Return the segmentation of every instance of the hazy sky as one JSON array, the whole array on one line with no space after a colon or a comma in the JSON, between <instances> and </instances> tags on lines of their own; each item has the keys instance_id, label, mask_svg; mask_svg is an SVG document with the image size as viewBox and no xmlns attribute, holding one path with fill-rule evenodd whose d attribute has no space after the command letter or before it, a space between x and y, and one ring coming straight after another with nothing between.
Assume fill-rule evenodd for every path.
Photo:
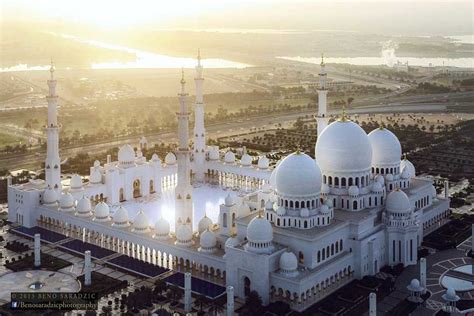
<instances>
[{"instance_id":1,"label":"hazy sky","mask_svg":"<svg viewBox=\"0 0 474 316\"><path fill-rule=\"evenodd\" d=\"M279 0L254 0L250 1L234 0L113 0L0 0L1 20L20 20L24 21L41 20L63 23L79 24L114 30L121 28L126 29L139 26L162 28L259 28L282 29L315 29L353 31L401 34L421 34L459 35L472 33L474 28L473 17L473 1L448 0L444 1L416 0L403 0L395 1L387 0L367 1L345 0L332 1L326 0L301 1Z\"/></svg>"}]
</instances>

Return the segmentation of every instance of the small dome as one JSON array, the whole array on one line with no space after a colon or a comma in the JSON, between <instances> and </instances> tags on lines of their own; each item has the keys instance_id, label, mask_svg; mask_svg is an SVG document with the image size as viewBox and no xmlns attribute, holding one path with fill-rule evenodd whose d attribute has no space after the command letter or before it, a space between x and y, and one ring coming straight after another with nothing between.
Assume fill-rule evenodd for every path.
<instances>
[{"instance_id":1,"label":"small dome","mask_svg":"<svg viewBox=\"0 0 474 316\"><path fill-rule=\"evenodd\" d=\"M74 190L81 189L83 185L82 181L82 177L79 175L78 174L74 174L71 178L70 183L70 188Z\"/></svg>"},{"instance_id":2,"label":"small dome","mask_svg":"<svg viewBox=\"0 0 474 316\"><path fill-rule=\"evenodd\" d=\"M155 152L152 156L151 160L154 162L161 162L161 161L159 157Z\"/></svg>"},{"instance_id":3,"label":"small dome","mask_svg":"<svg viewBox=\"0 0 474 316\"><path fill-rule=\"evenodd\" d=\"M385 184L385 180L383 176L382 175L378 175L375 177L375 181L379 183L383 186Z\"/></svg>"},{"instance_id":4,"label":"small dome","mask_svg":"<svg viewBox=\"0 0 474 316\"><path fill-rule=\"evenodd\" d=\"M316 159L321 169L324 173L345 172L357 172L369 170L372 162L372 148L368 136L362 128L357 124L349 120L339 120L328 125L323 131L317 140L315 151Z\"/></svg>"},{"instance_id":5,"label":"small dome","mask_svg":"<svg viewBox=\"0 0 474 316\"><path fill-rule=\"evenodd\" d=\"M407 195L402 190L398 189L396 189L388 194L386 200L386 208L388 212L395 213L409 213L412 209L411 204Z\"/></svg>"},{"instance_id":6,"label":"small dome","mask_svg":"<svg viewBox=\"0 0 474 316\"><path fill-rule=\"evenodd\" d=\"M430 187L430 194L432 198L437 198L437 193L436 189L432 184Z\"/></svg>"},{"instance_id":7,"label":"small dome","mask_svg":"<svg viewBox=\"0 0 474 316\"><path fill-rule=\"evenodd\" d=\"M329 194L330 192L330 188L328 184L324 183L321 186L321 193L324 194Z\"/></svg>"},{"instance_id":8,"label":"small dome","mask_svg":"<svg viewBox=\"0 0 474 316\"><path fill-rule=\"evenodd\" d=\"M400 163L401 153L401 146L399 141L397 137L389 130L385 128L381 127L374 130L368 134L368 136L372 149L372 166L386 166Z\"/></svg>"},{"instance_id":9,"label":"small dome","mask_svg":"<svg viewBox=\"0 0 474 316\"><path fill-rule=\"evenodd\" d=\"M460 298L458 295L457 295L455 289L450 287L450 288L447 289L445 294L442 295L442 298L447 301L450 302L455 302L461 299Z\"/></svg>"},{"instance_id":10,"label":"small dome","mask_svg":"<svg viewBox=\"0 0 474 316\"><path fill-rule=\"evenodd\" d=\"M286 212L286 208L283 206L279 206L276 211L277 215L281 216L285 216Z\"/></svg>"},{"instance_id":11,"label":"small dome","mask_svg":"<svg viewBox=\"0 0 474 316\"><path fill-rule=\"evenodd\" d=\"M110 219L110 210L108 205L104 202L99 202L95 207L95 215L94 220L99 221L106 221Z\"/></svg>"},{"instance_id":12,"label":"small dome","mask_svg":"<svg viewBox=\"0 0 474 316\"><path fill-rule=\"evenodd\" d=\"M165 164L168 165L172 165L176 164L176 155L175 157L174 153L170 152L166 155L165 160Z\"/></svg>"},{"instance_id":13,"label":"small dome","mask_svg":"<svg viewBox=\"0 0 474 316\"><path fill-rule=\"evenodd\" d=\"M128 144L123 145L125 146L120 147L118 154L118 158L119 162L124 163L129 163L134 161L135 159L135 152L133 148L133 147Z\"/></svg>"},{"instance_id":14,"label":"small dome","mask_svg":"<svg viewBox=\"0 0 474 316\"><path fill-rule=\"evenodd\" d=\"M372 187L371 191L375 193L381 193L383 190L383 188L381 184L379 183L381 182L374 182L372 186Z\"/></svg>"},{"instance_id":15,"label":"small dome","mask_svg":"<svg viewBox=\"0 0 474 316\"><path fill-rule=\"evenodd\" d=\"M401 170L403 171L404 168L407 168L407 173L408 171L409 177L407 178L411 178L415 177L416 173L415 167L414 166L409 160L405 158L406 159L401 160L400 167Z\"/></svg>"},{"instance_id":16,"label":"small dome","mask_svg":"<svg viewBox=\"0 0 474 316\"><path fill-rule=\"evenodd\" d=\"M356 186L353 185L349 187L348 192L349 196L358 196L359 194L359 188Z\"/></svg>"},{"instance_id":17,"label":"small dome","mask_svg":"<svg viewBox=\"0 0 474 316\"><path fill-rule=\"evenodd\" d=\"M133 222L133 231L139 233L145 233L149 231L149 223L148 218L144 212L143 211L139 211L136 216Z\"/></svg>"},{"instance_id":18,"label":"small dome","mask_svg":"<svg viewBox=\"0 0 474 316\"><path fill-rule=\"evenodd\" d=\"M282 272L291 272L296 271L298 266L298 262L296 256L293 252L287 251L280 256L279 265L281 271L282 269Z\"/></svg>"},{"instance_id":19,"label":"small dome","mask_svg":"<svg viewBox=\"0 0 474 316\"><path fill-rule=\"evenodd\" d=\"M192 243L192 239L193 235L192 230L190 225L184 224L179 224L176 230L176 233L177 243L183 245L188 245Z\"/></svg>"},{"instance_id":20,"label":"small dome","mask_svg":"<svg viewBox=\"0 0 474 316\"><path fill-rule=\"evenodd\" d=\"M273 210L274 206L273 202L271 200L267 200L267 202L265 204L265 209L269 210Z\"/></svg>"},{"instance_id":21,"label":"small dome","mask_svg":"<svg viewBox=\"0 0 474 316\"><path fill-rule=\"evenodd\" d=\"M209 159L213 161L216 161L220 159L219 147L217 146L212 146L209 151Z\"/></svg>"},{"instance_id":22,"label":"small dome","mask_svg":"<svg viewBox=\"0 0 474 316\"><path fill-rule=\"evenodd\" d=\"M198 226L198 230L200 234L206 230L212 228L213 223L211 219L206 215L199 221Z\"/></svg>"},{"instance_id":23,"label":"small dome","mask_svg":"<svg viewBox=\"0 0 474 316\"><path fill-rule=\"evenodd\" d=\"M332 208L333 207L333 203L331 199L327 199L324 201L324 205L328 206L328 208Z\"/></svg>"},{"instance_id":24,"label":"small dome","mask_svg":"<svg viewBox=\"0 0 474 316\"><path fill-rule=\"evenodd\" d=\"M394 178L393 174L388 173L390 174L386 174L385 178L387 182L390 182L394 180Z\"/></svg>"},{"instance_id":25,"label":"small dome","mask_svg":"<svg viewBox=\"0 0 474 316\"><path fill-rule=\"evenodd\" d=\"M74 209L74 198L71 193L67 192L62 194L61 193L60 202L60 207L62 211L70 211Z\"/></svg>"},{"instance_id":26,"label":"small dome","mask_svg":"<svg viewBox=\"0 0 474 316\"><path fill-rule=\"evenodd\" d=\"M54 190L50 187L48 187L44 192L43 199L43 203L46 205L52 205L56 203L58 199L56 191Z\"/></svg>"},{"instance_id":27,"label":"small dome","mask_svg":"<svg viewBox=\"0 0 474 316\"><path fill-rule=\"evenodd\" d=\"M168 221L162 217L161 216L155 224L155 238L162 239L166 239L169 237L170 229L170 225Z\"/></svg>"},{"instance_id":28,"label":"small dome","mask_svg":"<svg viewBox=\"0 0 474 316\"><path fill-rule=\"evenodd\" d=\"M302 208L300 211L300 216L303 217L309 217L309 210L306 208Z\"/></svg>"},{"instance_id":29,"label":"small dome","mask_svg":"<svg viewBox=\"0 0 474 316\"><path fill-rule=\"evenodd\" d=\"M250 222L247 228L247 238L250 242L257 243L267 243L272 242L273 238L273 230L271 224L264 217L256 216Z\"/></svg>"},{"instance_id":30,"label":"small dome","mask_svg":"<svg viewBox=\"0 0 474 316\"><path fill-rule=\"evenodd\" d=\"M329 205L323 204L320 209L320 212L323 214L328 214L330 211L329 207L327 206Z\"/></svg>"},{"instance_id":31,"label":"small dome","mask_svg":"<svg viewBox=\"0 0 474 316\"><path fill-rule=\"evenodd\" d=\"M410 283L411 286L415 288L420 286L420 284L419 280L415 279L412 279Z\"/></svg>"},{"instance_id":32,"label":"small dome","mask_svg":"<svg viewBox=\"0 0 474 316\"><path fill-rule=\"evenodd\" d=\"M227 163L231 164L235 163L235 154L233 152L229 151L227 152L226 153L224 157L224 162Z\"/></svg>"},{"instance_id":33,"label":"small dome","mask_svg":"<svg viewBox=\"0 0 474 316\"><path fill-rule=\"evenodd\" d=\"M228 247L235 247L240 244L240 241L237 236L234 236L230 237L226 240L225 245L226 249Z\"/></svg>"},{"instance_id":34,"label":"small dome","mask_svg":"<svg viewBox=\"0 0 474 316\"><path fill-rule=\"evenodd\" d=\"M89 181L92 184L100 184L102 181L102 175L99 169L98 168L94 168L90 176Z\"/></svg>"},{"instance_id":35,"label":"small dome","mask_svg":"<svg viewBox=\"0 0 474 316\"><path fill-rule=\"evenodd\" d=\"M113 225L119 227L127 227L129 226L128 211L122 206L120 206L117 210L113 216L113 221L114 221Z\"/></svg>"},{"instance_id":36,"label":"small dome","mask_svg":"<svg viewBox=\"0 0 474 316\"><path fill-rule=\"evenodd\" d=\"M285 196L312 196L320 194L321 184L321 172L315 161L309 156L303 153L296 152L291 154L284 158L276 170L276 177L275 175L276 185L275 190L277 194Z\"/></svg>"},{"instance_id":37,"label":"small dome","mask_svg":"<svg viewBox=\"0 0 474 316\"><path fill-rule=\"evenodd\" d=\"M407 287L408 290L414 292L419 292L423 290L423 289L420 285L420 283L418 279L412 279L410 283Z\"/></svg>"},{"instance_id":38,"label":"small dome","mask_svg":"<svg viewBox=\"0 0 474 316\"><path fill-rule=\"evenodd\" d=\"M269 167L269 159L265 156L261 156L258 161L258 168L261 169L268 169Z\"/></svg>"},{"instance_id":39,"label":"small dome","mask_svg":"<svg viewBox=\"0 0 474 316\"><path fill-rule=\"evenodd\" d=\"M138 148L136 152L136 157L138 158L142 158L143 156L143 154L140 148Z\"/></svg>"},{"instance_id":40,"label":"small dome","mask_svg":"<svg viewBox=\"0 0 474 316\"><path fill-rule=\"evenodd\" d=\"M411 176L409 169L410 168L404 167L402 170L401 174L401 178L405 179L409 179Z\"/></svg>"},{"instance_id":41,"label":"small dome","mask_svg":"<svg viewBox=\"0 0 474 316\"><path fill-rule=\"evenodd\" d=\"M215 233L212 232L208 230L205 230L200 236L200 246L202 249L203 250L207 250L207 251L215 249L217 243L217 239L216 238Z\"/></svg>"},{"instance_id":42,"label":"small dome","mask_svg":"<svg viewBox=\"0 0 474 316\"><path fill-rule=\"evenodd\" d=\"M96 168L100 167L100 161L99 160L95 160L93 166Z\"/></svg>"},{"instance_id":43,"label":"small dome","mask_svg":"<svg viewBox=\"0 0 474 316\"><path fill-rule=\"evenodd\" d=\"M251 166L252 164L252 157L249 155L245 153L242 157L240 163L243 166Z\"/></svg>"},{"instance_id":44,"label":"small dome","mask_svg":"<svg viewBox=\"0 0 474 316\"><path fill-rule=\"evenodd\" d=\"M230 193L226 196L225 200L225 204L226 206L230 206L234 205L234 201L233 198Z\"/></svg>"},{"instance_id":45,"label":"small dome","mask_svg":"<svg viewBox=\"0 0 474 316\"><path fill-rule=\"evenodd\" d=\"M249 214L250 214L251 210L249 205L246 203L242 202L240 206L239 205L238 213L238 217L245 216Z\"/></svg>"},{"instance_id":46,"label":"small dome","mask_svg":"<svg viewBox=\"0 0 474 316\"><path fill-rule=\"evenodd\" d=\"M88 216L92 215L91 210L92 212L92 208L90 200L84 196L77 202L76 211L76 215L81 216Z\"/></svg>"}]
</instances>

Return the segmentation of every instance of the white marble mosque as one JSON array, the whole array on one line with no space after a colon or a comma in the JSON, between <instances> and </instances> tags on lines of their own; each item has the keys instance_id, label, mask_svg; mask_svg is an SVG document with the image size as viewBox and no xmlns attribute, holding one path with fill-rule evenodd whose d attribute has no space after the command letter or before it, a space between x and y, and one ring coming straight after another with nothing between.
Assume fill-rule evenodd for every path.
<instances>
[{"instance_id":1,"label":"white marble mosque","mask_svg":"<svg viewBox=\"0 0 474 316\"><path fill-rule=\"evenodd\" d=\"M417 176L414 165L402 156L401 145L396 136L386 128L380 127L368 134L344 114L330 125L326 112L326 70L322 60L319 85L318 138L315 147L315 159L302 152L292 153L271 167L267 156L253 157L244 151L240 160L230 151L207 145L204 121L203 69L198 55L195 80L196 97L193 107L195 119L194 129L189 131L189 112L187 104L186 82L182 79L177 113L179 145L175 152L168 153L162 162L156 154L149 161L129 144L120 147L117 162L108 157L105 164L95 161L87 181L77 174L67 182L61 173L59 142L60 125L57 120L57 97L53 65L49 80L46 171L45 180L31 180L26 184L13 185L9 181L8 194L9 221L25 227L41 226L155 264L168 266L169 262L222 278L226 286L233 286L236 296L243 298L251 290L257 291L265 304L278 300L288 301L294 309L301 310L328 295L355 278L376 274L384 265L412 265L417 263L417 250L427 233L445 222L449 212L449 200L446 187L443 196L438 195L430 179ZM193 136L193 148L189 146L189 134Z\"/></svg>"}]
</instances>

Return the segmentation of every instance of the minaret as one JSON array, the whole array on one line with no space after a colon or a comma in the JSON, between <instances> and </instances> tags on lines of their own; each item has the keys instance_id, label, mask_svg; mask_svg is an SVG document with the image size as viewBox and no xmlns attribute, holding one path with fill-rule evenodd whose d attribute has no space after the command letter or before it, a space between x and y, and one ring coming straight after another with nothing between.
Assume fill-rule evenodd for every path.
<instances>
[{"instance_id":1,"label":"minaret","mask_svg":"<svg viewBox=\"0 0 474 316\"><path fill-rule=\"evenodd\" d=\"M189 139L189 114L186 103L186 99L188 95L185 90L184 69L182 72L181 87L181 91L179 94L179 111L176 113L178 121L178 130L179 146L176 152L177 160L177 185L175 190L176 196L175 223L175 230L178 226L178 222L189 223L192 227L193 217L192 190L190 179L190 162Z\"/></svg>"},{"instance_id":2,"label":"minaret","mask_svg":"<svg viewBox=\"0 0 474 316\"><path fill-rule=\"evenodd\" d=\"M204 182L205 178L205 161L206 139L206 134L204 122L204 113L203 90L203 85L204 79L202 75L203 68L201 64L201 59L200 50L198 50L198 54L197 59L198 63L196 67L196 76L194 80L196 87L195 113L194 132L194 170L195 178L197 182Z\"/></svg>"},{"instance_id":3,"label":"minaret","mask_svg":"<svg viewBox=\"0 0 474 316\"><path fill-rule=\"evenodd\" d=\"M49 88L49 93L46 97L48 105L48 122L46 127L47 139L47 154L45 164L45 178L47 186L54 188L59 194L61 187L60 177L61 173L60 168L59 145L59 126L57 120L57 107L58 97L56 94L56 81L54 78L54 72L55 68L51 60L50 76L50 80L47 81Z\"/></svg>"},{"instance_id":4,"label":"minaret","mask_svg":"<svg viewBox=\"0 0 474 316\"><path fill-rule=\"evenodd\" d=\"M319 78L319 86L317 90L318 94L318 115L316 116L317 120L317 132L319 137L322 132L327 125L329 120L327 116L327 93L328 91L326 85L327 75L324 61L324 57L322 54L321 58Z\"/></svg>"}]
</instances>

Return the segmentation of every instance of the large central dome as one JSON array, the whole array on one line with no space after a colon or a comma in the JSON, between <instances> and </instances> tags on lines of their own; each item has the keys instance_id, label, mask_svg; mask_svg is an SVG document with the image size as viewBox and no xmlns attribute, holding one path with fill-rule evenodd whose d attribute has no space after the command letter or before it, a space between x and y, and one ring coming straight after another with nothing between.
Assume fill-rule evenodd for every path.
<instances>
[{"instance_id":1,"label":"large central dome","mask_svg":"<svg viewBox=\"0 0 474 316\"><path fill-rule=\"evenodd\" d=\"M291 154L284 158L275 170L275 189L278 194L285 196L300 196L319 195L321 186L321 173L320 169L314 160L309 156L303 153L296 152Z\"/></svg>"},{"instance_id":2,"label":"large central dome","mask_svg":"<svg viewBox=\"0 0 474 316\"><path fill-rule=\"evenodd\" d=\"M347 120L341 120L332 123L325 128L317 140L315 152L317 162L323 173L334 172L357 172L370 170L372 158L372 150L368 136L362 128L354 122Z\"/></svg>"}]
</instances>

